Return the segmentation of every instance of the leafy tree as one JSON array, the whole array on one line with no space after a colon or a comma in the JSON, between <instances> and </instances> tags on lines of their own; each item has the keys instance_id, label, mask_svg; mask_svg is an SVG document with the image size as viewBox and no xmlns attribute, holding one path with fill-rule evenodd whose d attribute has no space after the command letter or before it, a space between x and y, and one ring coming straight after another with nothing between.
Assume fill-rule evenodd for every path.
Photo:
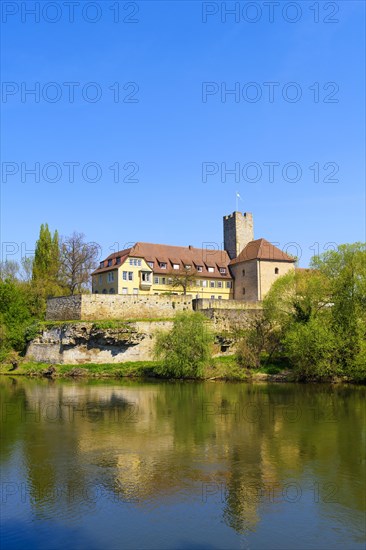
<instances>
[{"instance_id":1,"label":"leafy tree","mask_svg":"<svg viewBox=\"0 0 366 550\"><path fill-rule=\"evenodd\" d=\"M340 245L337 250L326 252L312 261L313 269L291 272L277 280L264 300L264 315L272 324L273 333L278 335L279 349L283 349L302 377L325 377L331 375L345 375L358 380L366 380L366 254L365 245L358 243L350 245Z\"/></svg>"},{"instance_id":2,"label":"leafy tree","mask_svg":"<svg viewBox=\"0 0 366 550\"><path fill-rule=\"evenodd\" d=\"M5 281L6 279L10 279L12 280L16 279L20 268L18 262L10 260L5 260L7 261L1 261L0 264L0 280Z\"/></svg>"},{"instance_id":3,"label":"leafy tree","mask_svg":"<svg viewBox=\"0 0 366 550\"><path fill-rule=\"evenodd\" d=\"M84 234L75 232L71 236L62 239L61 246L61 278L64 285L72 295L85 292L90 284L90 273L96 267L99 254L99 246L95 243L86 243Z\"/></svg>"},{"instance_id":4,"label":"leafy tree","mask_svg":"<svg viewBox=\"0 0 366 550\"><path fill-rule=\"evenodd\" d=\"M27 327L32 320L32 315L29 300L29 290L28 285L8 279L5 281L0 281L0 359L4 359L7 353L12 349L21 352L25 350L26 341L25 336Z\"/></svg>"},{"instance_id":5,"label":"leafy tree","mask_svg":"<svg viewBox=\"0 0 366 550\"><path fill-rule=\"evenodd\" d=\"M191 268L184 267L181 271L172 271L168 274L171 281L170 285L174 288L182 289L184 295L186 295L188 289L194 286L197 279L197 272Z\"/></svg>"},{"instance_id":6,"label":"leafy tree","mask_svg":"<svg viewBox=\"0 0 366 550\"><path fill-rule=\"evenodd\" d=\"M53 236L52 236L47 224L42 224L40 230L39 238L36 244L35 254L32 267L32 278L34 285L44 289L43 293L45 297L60 294L61 290L59 280L60 259L58 231L55 231Z\"/></svg>"},{"instance_id":7,"label":"leafy tree","mask_svg":"<svg viewBox=\"0 0 366 550\"><path fill-rule=\"evenodd\" d=\"M168 332L158 332L155 345L155 358L162 361L161 367L156 369L158 373L168 377L181 378L199 377L202 373L203 367L207 363L211 356L211 345L213 341L212 335L207 328L207 319L200 313L185 312L177 315L174 320L173 328Z\"/></svg>"}]
</instances>

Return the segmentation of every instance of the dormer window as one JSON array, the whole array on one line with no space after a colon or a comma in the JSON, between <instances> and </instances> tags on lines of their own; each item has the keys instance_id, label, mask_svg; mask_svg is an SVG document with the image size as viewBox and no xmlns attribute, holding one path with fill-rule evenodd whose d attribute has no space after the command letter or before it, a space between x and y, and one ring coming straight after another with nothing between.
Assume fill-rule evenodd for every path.
<instances>
[{"instance_id":1,"label":"dormer window","mask_svg":"<svg viewBox=\"0 0 366 550\"><path fill-rule=\"evenodd\" d=\"M108 267L112 266L112 259L109 259L108 262Z\"/></svg>"},{"instance_id":2,"label":"dormer window","mask_svg":"<svg viewBox=\"0 0 366 550\"><path fill-rule=\"evenodd\" d=\"M117 257L116 259L116 263L117 265L121 263L121 257Z\"/></svg>"},{"instance_id":3,"label":"dormer window","mask_svg":"<svg viewBox=\"0 0 366 550\"><path fill-rule=\"evenodd\" d=\"M166 269L167 267L167 266L166 262L159 262L159 267L162 269Z\"/></svg>"},{"instance_id":4,"label":"dormer window","mask_svg":"<svg viewBox=\"0 0 366 550\"><path fill-rule=\"evenodd\" d=\"M208 267L208 272L213 273L214 271L214 267Z\"/></svg>"},{"instance_id":5,"label":"dormer window","mask_svg":"<svg viewBox=\"0 0 366 550\"><path fill-rule=\"evenodd\" d=\"M184 264L184 268L187 270L190 270L191 269L191 265L187 264L185 266Z\"/></svg>"},{"instance_id":6,"label":"dormer window","mask_svg":"<svg viewBox=\"0 0 366 550\"><path fill-rule=\"evenodd\" d=\"M103 261L101 262L100 263L100 268L104 268L104 261Z\"/></svg>"},{"instance_id":7,"label":"dormer window","mask_svg":"<svg viewBox=\"0 0 366 550\"><path fill-rule=\"evenodd\" d=\"M202 272L203 270L203 266L197 266L197 272Z\"/></svg>"},{"instance_id":8,"label":"dormer window","mask_svg":"<svg viewBox=\"0 0 366 550\"><path fill-rule=\"evenodd\" d=\"M220 268L220 273L222 274L226 274L226 268Z\"/></svg>"},{"instance_id":9,"label":"dormer window","mask_svg":"<svg viewBox=\"0 0 366 550\"><path fill-rule=\"evenodd\" d=\"M173 267L174 270L179 270L179 264L175 264L174 262Z\"/></svg>"},{"instance_id":10,"label":"dormer window","mask_svg":"<svg viewBox=\"0 0 366 550\"><path fill-rule=\"evenodd\" d=\"M147 263L149 267L153 269L154 265L154 262L152 261L148 261Z\"/></svg>"}]
</instances>

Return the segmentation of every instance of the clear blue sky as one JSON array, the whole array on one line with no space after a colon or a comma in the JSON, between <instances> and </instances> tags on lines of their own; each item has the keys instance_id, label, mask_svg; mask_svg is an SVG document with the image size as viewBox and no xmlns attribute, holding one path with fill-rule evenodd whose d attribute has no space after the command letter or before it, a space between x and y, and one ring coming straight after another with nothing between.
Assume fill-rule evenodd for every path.
<instances>
[{"instance_id":1,"label":"clear blue sky","mask_svg":"<svg viewBox=\"0 0 366 550\"><path fill-rule=\"evenodd\" d=\"M310 9L314 2L298 1L302 13L285 9L288 2L280 2L270 23L266 3L257 2L258 10L241 1L239 15L221 14L221 2L111 2L107 0L90 7L90 1L75 6L74 23L63 1L58 14L52 6L35 21L32 15L22 12L25 3L29 10L35 2L3 2L2 73L3 84L2 109L2 242L32 250L42 221L65 236L76 230L102 246L104 256L128 243L138 241L200 246L205 242L222 243L222 216L236 210L236 191L240 192L239 210L254 212L255 238L264 237L283 248L292 241L302 248L301 265L306 266L318 243L321 252L328 243L341 243L365 240L365 112L364 99L365 3L360 1L318 2L319 14ZM81 168L89 162L100 165L101 176L98 182L84 181ZM286 181L281 174L286 163L296 163L302 171L299 181ZM230 170L238 163L240 182L229 174L222 178L221 162ZM40 164L40 182L22 170L21 163L28 168ZM120 182L114 182L110 165L121 164ZM74 103L69 102L69 87L63 83L76 81ZM138 102L114 102L118 82L121 95ZM202 82L211 82L211 95L202 100ZM138 164L137 182L122 181ZM20 92L39 85L39 99ZM51 182L57 171L46 163L57 163L61 170L59 182ZM210 162L209 170L218 173L202 178L202 164ZM236 86L240 89L240 97L219 94ZM74 183L69 179L69 162L76 162ZM280 163L274 169L274 181L270 181L268 162ZM297 167L288 166L287 179L295 179ZM301 99L295 103L282 98L286 92L290 99L301 92ZM269 101L269 82L275 82L273 102ZM111 8L120 5L119 23L112 20L118 15ZM258 181L253 181L258 165L263 172ZM101 93L100 101L90 102L96 92ZM263 95L257 102L250 101L256 93ZM91 167L86 177L92 179L95 173ZM314 176L319 162L319 182ZM290 247L287 251L299 254L299 250ZM51 101L61 91L59 101ZM333 167L340 169L332 178ZM228 10L236 3L226 2Z\"/></svg>"}]
</instances>

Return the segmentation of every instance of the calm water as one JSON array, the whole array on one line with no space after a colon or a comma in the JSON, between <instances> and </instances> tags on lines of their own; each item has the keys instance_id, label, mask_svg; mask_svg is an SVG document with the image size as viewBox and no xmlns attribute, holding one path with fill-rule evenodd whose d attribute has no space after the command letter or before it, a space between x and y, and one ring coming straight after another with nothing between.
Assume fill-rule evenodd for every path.
<instances>
[{"instance_id":1,"label":"calm water","mask_svg":"<svg viewBox=\"0 0 366 550\"><path fill-rule=\"evenodd\" d=\"M171 548L193 549L228 548L249 549L364 548L365 544L365 418L364 414L365 388L300 385L250 385L235 383L196 383L74 382L44 381L2 377L0 381L2 403L1 478L1 548L87 549Z\"/></svg>"}]
</instances>

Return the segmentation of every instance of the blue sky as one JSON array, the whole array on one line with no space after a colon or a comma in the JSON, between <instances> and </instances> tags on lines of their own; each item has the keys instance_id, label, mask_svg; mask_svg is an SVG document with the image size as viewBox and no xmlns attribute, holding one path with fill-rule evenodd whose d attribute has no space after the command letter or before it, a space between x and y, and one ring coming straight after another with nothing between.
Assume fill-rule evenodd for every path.
<instances>
[{"instance_id":1,"label":"blue sky","mask_svg":"<svg viewBox=\"0 0 366 550\"><path fill-rule=\"evenodd\" d=\"M66 236L76 230L101 245L104 256L134 241L200 246L210 241L222 245L222 216L236 210L236 191L240 192L239 210L254 212L255 238L264 237L291 253L301 255L300 265L306 266L314 253L334 244L365 240L365 123L364 100L365 2L306 2L279 2L271 23L265 2L243 2L239 2L240 13L225 16L224 10L235 7L235 2L77 2L73 23L65 2L58 2L58 12L50 2L40 2L39 20L23 10L34 8L35 2L3 2L2 73L2 172L1 195L3 259L18 259L22 253L32 251L42 222ZM39 163L39 182L27 171ZM74 182L70 176L70 162L74 164ZM273 163L273 178L269 178L269 163ZM36 96L24 92L32 88L37 89ZM74 88L73 103L68 92ZM270 102L270 86L275 94ZM236 89L236 95L224 91ZM236 169L236 175L224 171Z\"/></svg>"}]
</instances>

